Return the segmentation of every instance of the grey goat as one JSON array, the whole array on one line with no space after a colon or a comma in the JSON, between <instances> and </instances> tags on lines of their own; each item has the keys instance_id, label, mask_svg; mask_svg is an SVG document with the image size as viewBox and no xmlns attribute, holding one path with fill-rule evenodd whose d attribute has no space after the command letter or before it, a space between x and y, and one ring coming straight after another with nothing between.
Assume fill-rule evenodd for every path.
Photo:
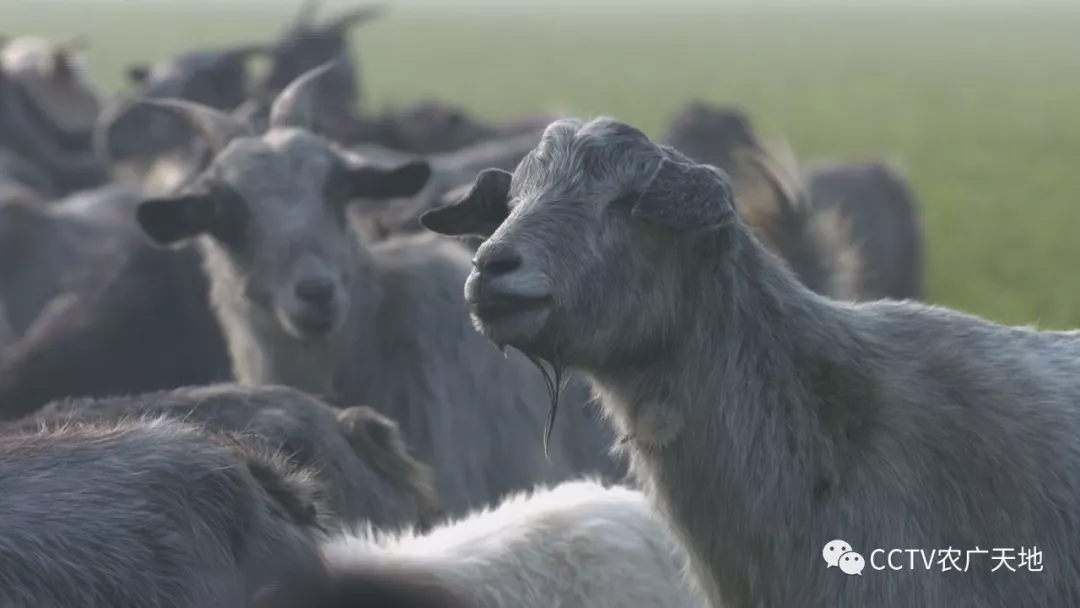
<instances>
[{"instance_id":1,"label":"grey goat","mask_svg":"<svg viewBox=\"0 0 1080 608\"><path fill-rule=\"evenodd\" d=\"M369 247L348 225L345 206L354 198L408 196L421 190L432 173L427 161L415 160L387 169L349 163L338 149L304 128L314 104L312 84L328 70L328 64L304 74L274 101L270 129L260 137L219 111L183 102L152 102L188 118L217 152L207 170L176 195L142 201L135 212L142 229L158 244L174 244L197 236L211 284L211 300L226 335L237 379L246 384L282 384L320 395L337 404L368 404L398 422L418 458L434 466L437 491L452 514L493 501L506 493L588 472L613 473L615 465L605 451L610 442L609 430L597 420L561 426L546 460L542 440L550 386L519 352L505 357L472 330L460 286L469 272L471 253L458 243L428 234L386 241ZM587 387L577 382L571 388L578 405L588 400ZM577 417L587 418L591 412L575 407Z\"/></svg>"},{"instance_id":2,"label":"grey goat","mask_svg":"<svg viewBox=\"0 0 1080 608\"><path fill-rule=\"evenodd\" d=\"M870 606L957 608L1080 606L1080 332L1047 332L997 325L977 317L909 301L839 302L810 292L766 249L735 211L732 186L722 170L693 162L618 120L557 120L512 175L494 168L479 175L470 194L457 204L422 215L421 224L444 234L488 234L464 288L477 328L494 343L587 371L645 489L677 529L714 604L743 608ZM837 538L860 553L867 571L848 577L822 559ZM922 551L931 560L960 556L953 572L933 560L929 572L902 551Z\"/></svg>"},{"instance_id":3,"label":"grey goat","mask_svg":"<svg viewBox=\"0 0 1080 608\"><path fill-rule=\"evenodd\" d=\"M22 425L41 421L69 421L114 420L132 417L165 416L197 424L216 432L238 433L255 436L300 466L313 470L325 488L325 502L332 513L348 524L370 523L381 528L417 525L426 530L441 513L427 467L410 456L400 436L396 424L367 407L359 406L338 410L298 390L279 386L244 387L234 384L217 384L120 397L67 399L48 404Z\"/></svg>"},{"instance_id":4,"label":"grey goat","mask_svg":"<svg viewBox=\"0 0 1080 608\"><path fill-rule=\"evenodd\" d=\"M317 563L321 523L316 489L308 472L291 469L259 445L233 436L208 434L179 421L149 418L113 423L48 425L1 436L0 446L0 605L7 607L66 608L224 608L242 605L260 587Z\"/></svg>"}]
</instances>

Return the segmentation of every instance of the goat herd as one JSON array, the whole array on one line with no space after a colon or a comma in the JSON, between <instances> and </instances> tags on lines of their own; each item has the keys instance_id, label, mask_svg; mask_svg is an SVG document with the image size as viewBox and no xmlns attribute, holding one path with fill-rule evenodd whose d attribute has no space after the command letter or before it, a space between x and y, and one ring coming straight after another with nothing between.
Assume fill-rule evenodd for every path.
<instances>
[{"instance_id":1,"label":"goat herd","mask_svg":"<svg viewBox=\"0 0 1080 608\"><path fill-rule=\"evenodd\" d=\"M318 25L309 4L273 43L183 54L152 66L130 66L131 90L106 100L89 80L78 45L22 36L5 41L0 79L0 608L585 608L1080 607L1080 334L1004 326L922 302L923 248L917 203L900 173L877 161L837 162L799 172L791 152L764 146L741 112L692 102L658 143L618 120L544 116L493 126L435 101L381 114L365 112L346 35L379 11L365 6ZM827 549L841 545L867 562L865 569L832 568ZM956 569L938 559L955 551L976 554ZM265 77L247 73L253 55L269 59ZM1002 563L1005 550L1039 558Z\"/></svg>"}]
</instances>

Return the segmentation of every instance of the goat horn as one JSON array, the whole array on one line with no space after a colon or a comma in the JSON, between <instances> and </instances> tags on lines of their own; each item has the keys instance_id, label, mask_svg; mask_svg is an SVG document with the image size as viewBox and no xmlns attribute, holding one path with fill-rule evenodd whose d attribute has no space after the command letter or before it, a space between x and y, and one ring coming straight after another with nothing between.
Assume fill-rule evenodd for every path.
<instances>
[{"instance_id":1,"label":"goat horn","mask_svg":"<svg viewBox=\"0 0 1080 608\"><path fill-rule=\"evenodd\" d=\"M380 17L386 12L387 6L382 3L378 3L354 8L336 17L330 27L334 29L344 30Z\"/></svg>"},{"instance_id":2,"label":"goat horn","mask_svg":"<svg viewBox=\"0 0 1080 608\"><path fill-rule=\"evenodd\" d=\"M298 77L281 92L274 101L270 111L269 127L296 127L308 129L313 129L315 121L316 103L318 99L317 81L339 65L339 61L335 59L324 63L306 72Z\"/></svg>"},{"instance_id":3,"label":"goat horn","mask_svg":"<svg viewBox=\"0 0 1080 608\"><path fill-rule=\"evenodd\" d=\"M115 105L111 104L105 107L97 116L91 135L91 150L98 161L108 167L112 162L112 157L110 151L110 138L112 126L126 111L131 105L130 101L116 101Z\"/></svg>"}]
</instances>

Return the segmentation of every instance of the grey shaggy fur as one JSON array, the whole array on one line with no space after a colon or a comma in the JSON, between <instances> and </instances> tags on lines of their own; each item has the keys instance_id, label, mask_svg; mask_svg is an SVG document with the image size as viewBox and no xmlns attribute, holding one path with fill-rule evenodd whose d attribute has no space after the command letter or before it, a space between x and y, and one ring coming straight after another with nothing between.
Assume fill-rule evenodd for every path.
<instances>
[{"instance_id":1,"label":"grey shaggy fur","mask_svg":"<svg viewBox=\"0 0 1080 608\"><path fill-rule=\"evenodd\" d=\"M306 473L290 469L263 448L234 437L206 434L189 425L164 418L119 423L50 425L1 437L0 449L0 605L7 607L64 608L222 608L241 605L258 589L319 559L317 542L322 533L316 491Z\"/></svg>"},{"instance_id":2,"label":"grey shaggy fur","mask_svg":"<svg viewBox=\"0 0 1080 608\"><path fill-rule=\"evenodd\" d=\"M690 550L695 568L715 604L742 607L918 606L936 608L1074 607L1080 600L1080 334L1003 326L947 309L891 300L852 304L820 297L802 286L737 215L727 175L656 144L630 125L602 119L556 121L513 175L494 170L480 174L471 195L457 205L429 212L420 221L444 233L489 233L465 287L476 325L491 341L586 370L631 459L631 467ZM966 572L904 568L849 576L825 567L822 548L842 538L873 564L873 549L960 550L978 550ZM992 570L994 548L1039 549L1042 572Z\"/></svg>"},{"instance_id":3,"label":"grey shaggy fur","mask_svg":"<svg viewBox=\"0 0 1080 608\"><path fill-rule=\"evenodd\" d=\"M413 195L421 189L431 173L427 162L412 161L387 169L349 164L336 148L303 128L316 105L311 96L313 81L326 73L329 64L306 74L284 91L274 104L270 130L259 138L226 115L188 104L170 106L202 129L205 138L218 153L204 173L178 195L141 202L136 213L141 226L155 242L165 245L198 238L210 280L212 302L226 335L237 379L246 384L283 384L321 395L336 404L368 404L399 423L408 444L435 469L436 487L449 512L457 513L541 482L555 482L579 473L618 474L607 452L609 430L582 407L573 408L581 423L562 425L546 460L542 440L549 389L540 373L520 354L502 355L472 330L460 286L469 272L471 252L455 242L430 235L388 241L369 247L349 228L344 209L351 199ZM577 407L588 399L587 386L575 382L567 399Z\"/></svg>"},{"instance_id":4,"label":"grey shaggy fur","mask_svg":"<svg viewBox=\"0 0 1080 608\"><path fill-rule=\"evenodd\" d=\"M303 468L313 470L326 489L325 499L330 511L346 523L370 522L380 527L411 525L429 526L442 513L426 467L410 457L393 423L364 407L337 410L298 390L278 386L244 387L233 384L219 384L121 397L68 399L47 404L28 422L114 420L132 417L163 416L198 424L216 432L228 432L256 436Z\"/></svg>"},{"instance_id":5,"label":"grey shaggy fur","mask_svg":"<svg viewBox=\"0 0 1080 608\"><path fill-rule=\"evenodd\" d=\"M908 181L898 169L882 161L862 161L858 162L834 162L811 167L804 178L811 205L816 210L836 209L851 221L850 231L863 261L859 279L858 293L866 299L890 298L895 299L923 299L925 294L924 277L925 251L921 214L916 196Z\"/></svg>"}]
</instances>

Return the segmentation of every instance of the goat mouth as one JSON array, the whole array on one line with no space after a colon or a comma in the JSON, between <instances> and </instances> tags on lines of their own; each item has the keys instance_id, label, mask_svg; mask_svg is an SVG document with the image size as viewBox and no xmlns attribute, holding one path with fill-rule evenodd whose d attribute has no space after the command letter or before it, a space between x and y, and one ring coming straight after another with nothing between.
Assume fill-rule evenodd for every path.
<instances>
[{"instance_id":1,"label":"goat mouth","mask_svg":"<svg viewBox=\"0 0 1080 608\"><path fill-rule=\"evenodd\" d=\"M485 297L471 303L472 312L482 323L492 323L526 313L535 312L548 307L551 301L551 296L524 296L500 294Z\"/></svg>"},{"instance_id":2,"label":"goat mouth","mask_svg":"<svg viewBox=\"0 0 1080 608\"><path fill-rule=\"evenodd\" d=\"M316 337L328 334L334 330L337 326L337 319L335 315L323 314L306 314L302 315L292 315L289 319L289 323L294 327L297 332L306 336Z\"/></svg>"}]
</instances>

